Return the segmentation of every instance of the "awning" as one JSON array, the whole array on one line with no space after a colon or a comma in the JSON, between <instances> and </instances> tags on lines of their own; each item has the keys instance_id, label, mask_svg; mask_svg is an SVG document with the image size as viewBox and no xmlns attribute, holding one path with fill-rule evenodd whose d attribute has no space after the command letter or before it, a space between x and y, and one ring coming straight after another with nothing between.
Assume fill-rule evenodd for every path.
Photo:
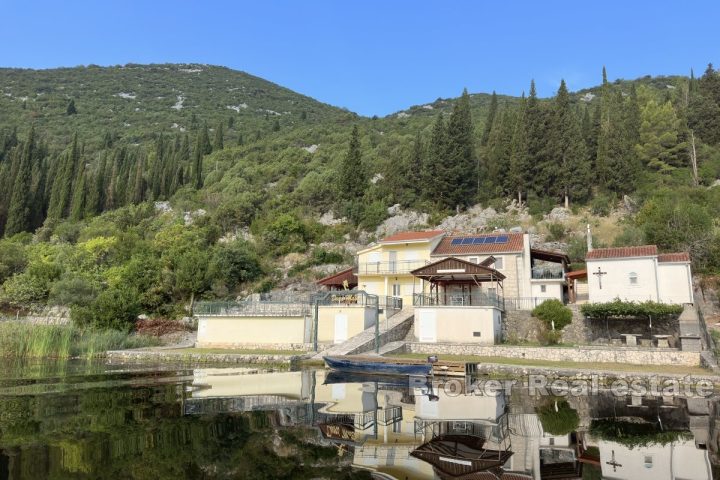
<instances>
[{"instance_id":1,"label":"awning","mask_svg":"<svg viewBox=\"0 0 720 480\"><path fill-rule=\"evenodd\" d=\"M504 280L506 278L503 274L496 270L487 266L481 265L454 257L449 257L411 271L410 273L416 277L433 282L438 281L449 281L466 280L479 282Z\"/></svg>"}]
</instances>

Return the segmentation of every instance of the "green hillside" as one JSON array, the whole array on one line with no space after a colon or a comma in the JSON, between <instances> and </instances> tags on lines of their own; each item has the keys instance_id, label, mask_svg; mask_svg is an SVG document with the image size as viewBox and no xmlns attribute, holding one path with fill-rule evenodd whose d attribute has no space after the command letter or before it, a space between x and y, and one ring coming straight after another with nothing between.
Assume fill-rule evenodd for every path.
<instances>
[{"instance_id":1,"label":"green hillside","mask_svg":"<svg viewBox=\"0 0 720 480\"><path fill-rule=\"evenodd\" d=\"M393 205L430 214L430 226L477 203L501 211L519 198L536 220L567 201L576 219L607 216L621 203L634 205L630 215L605 219L617 233L607 237L608 244L656 243L663 251L690 250L697 272L720 273L720 188L712 188L720 174L720 75L711 67L700 77L645 77L632 81L618 80L577 92L568 92L563 84L554 98L538 99L530 81L524 98L475 93L421 104L382 118L367 118L321 103L245 73L203 65L127 65L123 67L40 70L0 69L0 235L0 307L14 311L51 304L71 307L77 323L127 328L139 313L170 317L182 315L195 298L228 298L274 287L287 276L317 275L316 267L352 261L340 245L378 227ZM569 225L547 224L553 238L573 244ZM329 210L347 221L324 226L317 220ZM583 260L582 249L573 250L573 261Z\"/></svg>"}]
</instances>

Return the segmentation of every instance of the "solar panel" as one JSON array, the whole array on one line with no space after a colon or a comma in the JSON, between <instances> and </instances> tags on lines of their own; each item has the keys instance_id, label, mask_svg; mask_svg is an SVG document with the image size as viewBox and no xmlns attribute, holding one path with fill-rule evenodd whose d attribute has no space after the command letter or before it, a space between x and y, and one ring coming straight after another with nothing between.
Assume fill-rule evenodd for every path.
<instances>
[{"instance_id":1,"label":"solar panel","mask_svg":"<svg viewBox=\"0 0 720 480\"><path fill-rule=\"evenodd\" d=\"M476 237L475 239L474 237L474 242L472 242L476 245L483 244L485 243L485 238L483 237Z\"/></svg>"},{"instance_id":2,"label":"solar panel","mask_svg":"<svg viewBox=\"0 0 720 480\"><path fill-rule=\"evenodd\" d=\"M507 243L509 238L509 236L507 235L500 235L502 236L498 236L495 243Z\"/></svg>"},{"instance_id":3,"label":"solar panel","mask_svg":"<svg viewBox=\"0 0 720 480\"><path fill-rule=\"evenodd\" d=\"M468 245L473 244L473 240L475 240L471 237L469 238L464 238L462 242L462 245Z\"/></svg>"},{"instance_id":4,"label":"solar panel","mask_svg":"<svg viewBox=\"0 0 720 480\"><path fill-rule=\"evenodd\" d=\"M463 239L457 238L456 239L452 239L451 244L452 245L459 245L461 244Z\"/></svg>"}]
</instances>

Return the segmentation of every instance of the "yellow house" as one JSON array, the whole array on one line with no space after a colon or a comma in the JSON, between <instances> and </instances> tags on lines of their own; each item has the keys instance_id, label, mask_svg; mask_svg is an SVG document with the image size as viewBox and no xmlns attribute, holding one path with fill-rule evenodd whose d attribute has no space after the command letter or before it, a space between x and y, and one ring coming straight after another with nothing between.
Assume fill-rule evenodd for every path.
<instances>
[{"instance_id":1,"label":"yellow house","mask_svg":"<svg viewBox=\"0 0 720 480\"><path fill-rule=\"evenodd\" d=\"M357 270L358 288L370 294L382 296L402 297L404 306L412 305L413 293L419 293L419 285L411 271L430 263L431 253L440 242L445 234L441 229L432 231L402 232L385 238L376 244L358 252L358 265Z\"/></svg>"}]
</instances>

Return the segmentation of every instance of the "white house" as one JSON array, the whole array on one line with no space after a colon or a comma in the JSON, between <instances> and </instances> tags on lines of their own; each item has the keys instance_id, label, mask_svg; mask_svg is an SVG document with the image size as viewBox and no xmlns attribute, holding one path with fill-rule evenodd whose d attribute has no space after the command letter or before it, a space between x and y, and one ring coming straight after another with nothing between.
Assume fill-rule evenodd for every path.
<instances>
[{"instance_id":1,"label":"white house","mask_svg":"<svg viewBox=\"0 0 720 480\"><path fill-rule=\"evenodd\" d=\"M593 249L586 254L589 302L610 302L617 298L628 301L653 301L674 304L693 303L692 275L689 256L687 252L659 254L656 245L647 245L643 246L606 248Z\"/></svg>"}]
</instances>

